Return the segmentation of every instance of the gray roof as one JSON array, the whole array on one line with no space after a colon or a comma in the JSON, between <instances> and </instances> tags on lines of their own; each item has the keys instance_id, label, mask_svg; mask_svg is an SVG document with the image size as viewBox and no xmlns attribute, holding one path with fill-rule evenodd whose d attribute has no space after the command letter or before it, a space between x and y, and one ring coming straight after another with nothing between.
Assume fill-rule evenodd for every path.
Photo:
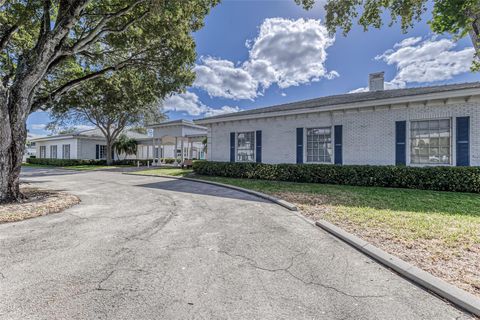
<instances>
[{"instance_id":1,"label":"gray roof","mask_svg":"<svg viewBox=\"0 0 480 320\"><path fill-rule=\"evenodd\" d=\"M195 121L221 119L239 116L261 114L272 112L287 111L298 109L325 107L359 102L363 102L395 98L415 96L436 93L467 89L480 89L480 82L474 82L470 83L454 84L447 85L390 90L367 92L352 93L328 96L313 99L290 103L260 108L232 113L198 119Z\"/></svg>"},{"instance_id":2,"label":"gray roof","mask_svg":"<svg viewBox=\"0 0 480 320\"><path fill-rule=\"evenodd\" d=\"M40 137L29 140L34 141L42 141L51 139L55 138L68 137L75 137L73 138L79 137L104 138L103 134L99 128L93 128L95 129L79 130L75 131L71 133L56 135ZM141 139L148 138L148 135L136 132L129 129L125 129L123 133L130 138L137 139Z\"/></svg>"},{"instance_id":3,"label":"gray roof","mask_svg":"<svg viewBox=\"0 0 480 320\"><path fill-rule=\"evenodd\" d=\"M174 120L157 123L155 124L147 125L148 128L159 127L163 126L178 125L182 125L194 127L201 128L206 130L207 129L196 124L192 121L191 120L177 119L179 120Z\"/></svg>"}]
</instances>

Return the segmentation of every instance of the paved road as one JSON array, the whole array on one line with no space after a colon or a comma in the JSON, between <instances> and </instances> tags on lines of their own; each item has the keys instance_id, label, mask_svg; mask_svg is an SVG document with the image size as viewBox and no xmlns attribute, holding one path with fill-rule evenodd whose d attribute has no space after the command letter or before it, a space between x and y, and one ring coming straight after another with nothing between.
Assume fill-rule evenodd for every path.
<instances>
[{"instance_id":1,"label":"paved road","mask_svg":"<svg viewBox=\"0 0 480 320\"><path fill-rule=\"evenodd\" d=\"M376 263L285 209L246 194L204 184L167 179L126 175L108 172L81 172L29 169L23 177L36 185L70 191L82 198L82 203L62 213L15 223L0 225L0 319L369 319L469 319L467 315L380 266Z\"/></svg>"}]
</instances>

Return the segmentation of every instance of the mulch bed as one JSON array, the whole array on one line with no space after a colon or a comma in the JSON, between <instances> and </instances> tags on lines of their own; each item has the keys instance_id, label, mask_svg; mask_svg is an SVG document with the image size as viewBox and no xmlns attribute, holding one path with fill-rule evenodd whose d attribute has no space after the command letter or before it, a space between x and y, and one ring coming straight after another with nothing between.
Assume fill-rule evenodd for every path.
<instances>
[{"instance_id":1,"label":"mulch bed","mask_svg":"<svg viewBox=\"0 0 480 320\"><path fill-rule=\"evenodd\" d=\"M471 293L480 297L480 244L466 247L460 244L454 247L446 245L437 239L423 239L409 240L397 238L383 228L364 227L347 220L335 218L335 207L326 203L324 195L317 195L287 192L280 192L273 195L293 203L300 209L302 214L314 220L324 219L390 253L430 273Z\"/></svg>"},{"instance_id":2,"label":"mulch bed","mask_svg":"<svg viewBox=\"0 0 480 320\"><path fill-rule=\"evenodd\" d=\"M22 185L21 188L21 192L27 197L20 202L14 203L0 204L0 223L14 222L54 213L58 213L80 202L79 198L73 195L64 192L60 192L49 190L45 190Z\"/></svg>"}]
</instances>

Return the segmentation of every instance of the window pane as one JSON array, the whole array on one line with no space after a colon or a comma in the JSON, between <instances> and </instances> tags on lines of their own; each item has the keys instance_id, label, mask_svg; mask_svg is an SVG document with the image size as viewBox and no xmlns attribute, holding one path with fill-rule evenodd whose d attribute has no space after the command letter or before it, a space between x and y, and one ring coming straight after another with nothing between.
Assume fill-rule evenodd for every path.
<instances>
[{"instance_id":1,"label":"window pane","mask_svg":"<svg viewBox=\"0 0 480 320\"><path fill-rule=\"evenodd\" d=\"M411 149L411 163L439 164L438 163L446 164L450 163L450 143L451 135L450 120L446 119L440 120L418 121L411 121L411 135L410 139Z\"/></svg>"},{"instance_id":2,"label":"window pane","mask_svg":"<svg viewBox=\"0 0 480 320\"><path fill-rule=\"evenodd\" d=\"M254 162L255 135L253 131L251 132L243 132L237 133L237 162Z\"/></svg>"},{"instance_id":3,"label":"window pane","mask_svg":"<svg viewBox=\"0 0 480 320\"><path fill-rule=\"evenodd\" d=\"M307 148L306 146L307 154L307 162L331 162L331 147L332 149L331 140L331 127L325 127L323 128L309 128L306 130L307 134Z\"/></svg>"}]
</instances>

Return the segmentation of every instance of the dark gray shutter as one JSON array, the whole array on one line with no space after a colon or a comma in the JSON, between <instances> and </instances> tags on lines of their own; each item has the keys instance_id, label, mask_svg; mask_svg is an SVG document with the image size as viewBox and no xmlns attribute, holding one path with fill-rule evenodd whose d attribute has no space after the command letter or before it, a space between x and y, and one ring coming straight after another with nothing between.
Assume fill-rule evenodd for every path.
<instances>
[{"instance_id":1,"label":"dark gray shutter","mask_svg":"<svg viewBox=\"0 0 480 320\"><path fill-rule=\"evenodd\" d=\"M231 132L230 135L230 162L235 162L235 132Z\"/></svg>"},{"instance_id":2,"label":"dark gray shutter","mask_svg":"<svg viewBox=\"0 0 480 320\"><path fill-rule=\"evenodd\" d=\"M261 163L262 161L262 132L263 131L259 130L257 131L256 132L256 136L255 140L256 146L256 161L257 163Z\"/></svg>"},{"instance_id":3,"label":"dark gray shutter","mask_svg":"<svg viewBox=\"0 0 480 320\"><path fill-rule=\"evenodd\" d=\"M114 153L114 149L112 146L111 153L112 160L115 160Z\"/></svg>"},{"instance_id":4,"label":"dark gray shutter","mask_svg":"<svg viewBox=\"0 0 480 320\"><path fill-rule=\"evenodd\" d=\"M100 147L97 143L96 148L96 155L95 159L99 159L100 151Z\"/></svg>"},{"instance_id":5,"label":"dark gray shutter","mask_svg":"<svg viewBox=\"0 0 480 320\"><path fill-rule=\"evenodd\" d=\"M469 126L470 122L470 117L457 117L456 120L456 166L470 166L470 149L469 145L470 139L470 130Z\"/></svg>"},{"instance_id":6,"label":"dark gray shutter","mask_svg":"<svg viewBox=\"0 0 480 320\"><path fill-rule=\"evenodd\" d=\"M337 164L343 164L343 126L341 125L337 125L335 126L334 127L334 163Z\"/></svg>"},{"instance_id":7,"label":"dark gray shutter","mask_svg":"<svg viewBox=\"0 0 480 320\"><path fill-rule=\"evenodd\" d=\"M396 124L395 131L395 164L398 165L406 165L406 121L396 121L395 126Z\"/></svg>"},{"instance_id":8,"label":"dark gray shutter","mask_svg":"<svg viewBox=\"0 0 480 320\"><path fill-rule=\"evenodd\" d=\"M296 163L300 163L299 164L303 163L303 132L304 132L303 128L297 128L296 131Z\"/></svg>"}]
</instances>

